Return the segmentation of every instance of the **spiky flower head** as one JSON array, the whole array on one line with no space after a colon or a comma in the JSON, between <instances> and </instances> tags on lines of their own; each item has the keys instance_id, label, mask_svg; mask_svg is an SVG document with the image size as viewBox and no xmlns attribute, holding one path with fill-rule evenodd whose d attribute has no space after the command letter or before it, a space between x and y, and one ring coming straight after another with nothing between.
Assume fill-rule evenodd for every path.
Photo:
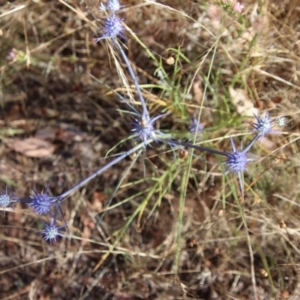
<instances>
[{"instance_id":1,"label":"spiky flower head","mask_svg":"<svg viewBox=\"0 0 300 300\"><path fill-rule=\"evenodd\" d=\"M190 127L190 132L193 133L197 132L198 134L202 131L204 127L202 123L194 116L191 120Z\"/></svg>"},{"instance_id":2,"label":"spiky flower head","mask_svg":"<svg viewBox=\"0 0 300 300\"><path fill-rule=\"evenodd\" d=\"M132 132L144 142L145 142L150 139L157 140L157 134L161 132L159 131L154 128L154 124L157 120L166 115L167 114L162 114L150 119L150 117L146 118L142 118L141 122L137 120L133 123L133 127Z\"/></svg>"},{"instance_id":3,"label":"spiky flower head","mask_svg":"<svg viewBox=\"0 0 300 300\"><path fill-rule=\"evenodd\" d=\"M8 207L10 205L11 201L9 194L5 193L0 193L0 207Z\"/></svg>"},{"instance_id":4,"label":"spiky flower head","mask_svg":"<svg viewBox=\"0 0 300 300\"><path fill-rule=\"evenodd\" d=\"M121 6L118 0L108 0L106 7L107 9L112 11L114 12L120 9L121 7Z\"/></svg>"},{"instance_id":5,"label":"spiky flower head","mask_svg":"<svg viewBox=\"0 0 300 300\"><path fill-rule=\"evenodd\" d=\"M12 193L8 191L8 187L6 187L6 191L0 193L0 207L6 208L10 206L12 206L12 204L18 201L17 197Z\"/></svg>"},{"instance_id":6,"label":"spiky flower head","mask_svg":"<svg viewBox=\"0 0 300 300\"><path fill-rule=\"evenodd\" d=\"M61 236L60 237L64 236L58 231L64 226L57 226L56 224L56 220L55 216L54 218L52 217L49 224L46 224L45 222L44 230L42 231L43 237L44 235L44 240L48 241L49 242L55 242L57 238L57 237Z\"/></svg>"},{"instance_id":7,"label":"spiky flower head","mask_svg":"<svg viewBox=\"0 0 300 300\"><path fill-rule=\"evenodd\" d=\"M261 117L254 114L254 116L256 120L256 122L251 122L250 124L254 129L252 130L256 131L259 137L259 138L263 138L266 134L275 133L276 133L276 130L273 130L273 125L275 121L276 120L271 120L269 116L269 113L267 112L264 117Z\"/></svg>"},{"instance_id":8,"label":"spiky flower head","mask_svg":"<svg viewBox=\"0 0 300 300\"><path fill-rule=\"evenodd\" d=\"M234 173L242 172L247 169L246 168L249 159L247 156L247 155L246 151L239 151L237 150L232 138L233 137L230 137L231 143L233 150L233 152L227 152L227 157L226 162L227 166L226 173L227 171L231 171Z\"/></svg>"},{"instance_id":9,"label":"spiky flower head","mask_svg":"<svg viewBox=\"0 0 300 300\"><path fill-rule=\"evenodd\" d=\"M251 147L255 142L257 139L257 137L253 139L250 143L244 150L238 151L233 141L232 137L230 137L231 144L233 149L233 152L226 152L226 156L227 158L225 162L227 165L225 172L231 171L236 174L238 175L238 176L240 187L242 194L244 194L243 178L242 175L245 170L246 172L246 168L249 161L254 161L254 159L248 157L247 153Z\"/></svg>"},{"instance_id":10,"label":"spiky flower head","mask_svg":"<svg viewBox=\"0 0 300 300\"><path fill-rule=\"evenodd\" d=\"M100 6L99 4L99 8L101 11L105 11L108 10L114 12L118 11L121 7L120 2L119 4L119 0L108 0L106 5L101 2Z\"/></svg>"},{"instance_id":11,"label":"spiky flower head","mask_svg":"<svg viewBox=\"0 0 300 300\"><path fill-rule=\"evenodd\" d=\"M109 38L114 39L120 36L123 38L124 38L123 34L122 33L124 29L124 27L120 18L118 18L115 14L111 14L113 15L107 17L104 24L103 31L104 31L101 37L96 38L95 41L98 42L103 39Z\"/></svg>"},{"instance_id":12,"label":"spiky flower head","mask_svg":"<svg viewBox=\"0 0 300 300\"><path fill-rule=\"evenodd\" d=\"M50 212L51 211L51 207L55 205L57 202L55 197L50 197L48 191L48 186L43 192L39 194L33 189L34 195L30 197L30 201L28 204L28 206L32 207L37 214L46 214Z\"/></svg>"}]
</instances>

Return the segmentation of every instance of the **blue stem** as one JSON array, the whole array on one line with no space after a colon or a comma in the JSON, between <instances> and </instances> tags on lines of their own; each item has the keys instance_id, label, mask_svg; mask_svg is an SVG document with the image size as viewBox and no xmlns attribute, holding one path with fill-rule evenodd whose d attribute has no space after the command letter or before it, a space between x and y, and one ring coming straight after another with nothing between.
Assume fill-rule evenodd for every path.
<instances>
[{"instance_id":1,"label":"blue stem","mask_svg":"<svg viewBox=\"0 0 300 300\"><path fill-rule=\"evenodd\" d=\"M146 103L140 89L136 76L126 55L124 51L116 38L115 40L115 44L116 44L121 55L127 67L131 77L133 81L136 88L137 93L141 103L143 112L142 115L142 119L148 121L150 117L149 118L149 113L146 106Z\"/></svg>"},{"instance_id":2,"label":"blue stem","mask_svg":"<svg viewBox=\"0 0 300 300\"><path fill-rule=\"evenodd\" d=\"M182 146L199 150L210 153L223 156L227 156L227 152L224 152L216 150L211 148L200 146L194 145L189 143L181 142L174 140L170 140L160 139L161 142L163 142L167 143L171 145L177 145Z\"/></svg>"},{"instance_id":3,"label":"blue stem","mask_svg":"<svg viewBox=\"0 0 300 300\"><path fill-rule=\"evenodd\" d=\"M250 149L254 144L254 143L262 136L258 134L258 135L254 137L243 151L244 153L245 151L245 153L249 151Z\"/></svg>"},{"instance_id":4,"label":"blue stem","mask_svg":"<svg viewBox=\"0 0 300 300\"><path fill-rule=\"evenodd\" d=\"M216 150L211 148L200 146L199 146L184 142L181 142L174 140L158 139L162 142L167 143L171 145L172 144L186 147L195 149L206 152L210 153L227 157L230 152L225 152ZM250 149L254 144L260 137L260 135L256 135L245 148L242 152L248 152Z\"/></svg>"},{"instance_id":5,"label":"blue stem","mask_svg":"<svg viewBox=\"0 0 300 300\"><path fill-rule=\"evenodd\" d=\"M65 198L69 196L69 195L85 185L90 181L99 175L128 156L132 154L138 150L153 142L154 141L150 139L140 144L139 144L133 148L126 152L125 152L99 169L95 172L83 180L81 181L73 187L56 198L60 200L61 201Z\"/></svg>"}]
</instances>

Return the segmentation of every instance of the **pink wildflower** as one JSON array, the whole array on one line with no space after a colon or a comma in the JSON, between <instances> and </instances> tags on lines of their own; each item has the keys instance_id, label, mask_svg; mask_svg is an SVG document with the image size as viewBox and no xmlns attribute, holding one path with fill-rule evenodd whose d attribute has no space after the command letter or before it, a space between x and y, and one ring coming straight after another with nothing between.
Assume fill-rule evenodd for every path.
<instances>
[{"instance_id":1,"label":"pink wildflower","mask_svg":"<svg viewBox=\"0 0 300 300\"><path fill-rule=\"evenodd\" d=\"M241 13L243 8L244 8L244 5L239 2L236 2L233 7L233 10L236 12Z\"/></svg>"},{"instance_id":2,"label":"pink wildflower","mask_svg":"<svg viewBox=\"0 0 300 300\"><path fill-rule=\"evenodd\" d=\"M6 58L6 59L11 60L13 60L17 58L17 50L13 48L9 53Z\"/></svg>"}]
</instances>

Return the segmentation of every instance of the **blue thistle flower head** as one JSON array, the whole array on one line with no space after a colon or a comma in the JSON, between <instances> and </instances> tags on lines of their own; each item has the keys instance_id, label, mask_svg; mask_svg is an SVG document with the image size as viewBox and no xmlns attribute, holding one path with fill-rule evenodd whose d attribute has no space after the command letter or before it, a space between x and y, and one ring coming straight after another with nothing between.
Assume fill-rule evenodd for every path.
<instances>
[{"instance_id":1,"label":"blue thistle flower head","mask_svg":"<svg viewBox=\"0 0 300 300\"><path fill-rule=\"evenodd\" d=\"M151 119L150 117L146 118L142 118L141 122L137 120L133 123L133 127L132 132L144 142L145 142L150 139L152 139L155 141L157 140L157 136L160 132L160 131L155 129L154 124L156 121L166 115L167 114L161 114Z\"/></svg>"},{"instance_id":2,"label":"blue thistle flower head","mask_svg":"<svg viewBox=\"0 0 300 300\"><path fill-rule=\"evenodd\" d=\"M108 0L106 5L105 5L102 3L100 4L99 9L104 11L109 10L114 12L120 9L121 7L120 2L119 4L119 0Z\"/></svg>"},{"instance_id":3,"label":"blue thistle flower head","mask_svg":"<svg viewBox=\"0 0 300 300\"><path fill-rule=\"evenodd\" d=\"M63 235L58 231L64 226L57 226L56 224L56 220L55 216L54 218L52 217L49 224L46 224L45 222L44 230L42 231L43 237L44 235L44 240L50 242L55 242L57 238L58 237L62 237Z\"/></svg>"},{"instance_id":4,"label":"blue thistle flower head","mask_svg":"<svg viewBox=\"0 0 300 300\"><path fill-rule=\"evenodd\" d=\"M273 125L275 121L276 120L271 120L269 116L269 113L267 112L264 117L261 117L254 114L254 116L256 120L256 122L251 122L250 125L254 128L253 131L256 131L260 138L263 138L266 134L275 133L278 131L274 130L273 129Z\"/></svg>"},{"instance_id":5,"label":"blue thistle flower head","mask_svg":"<svg viewBox=\"0 0 300 300\"><path fill-rule=\"evenodd\" d=\"M247 163L254 160L255 159L249 158L248 159L247 152L250 148L250 145L252 145L252 141L244 150L238 151L233 141L232 137L230 137L231 144L233 149L233 152L226 152L226 154L227 158L225 162L227 165L226 171L224 172L232 171L233 173L237 173L245 171L247 166Z\"/></svg>"},{"instance_id":6,"label":"blue thistle flower head","mask_svg":"<svg viewBox=\"0 0 300 300\"><path fill-rule=\"evenodd\" d=\"M248 151L258 138L258 137L254 138L250 143L244 150L238 151L233 141L232 137L230 137L232 148L233 148L233 152L226 152L226 156L227 158L225 162L227 165L225 172L231 171L236 174L238 175L239 182L242 195L244 194L243 178L242 173L247 170L246 169L248 162L253 161L255 160L253 158L249 158L247 154Z\"/></svg>"},{"instance_id":7,"label":"blue thistle flower head","mask_svg":"<svg viewBox=\"0 0 300 300\"><path fill-rule=\"evenodd\" d=\"M50 197L48 191L48 186L43 193L38 194L33 188L34 196L33 196L30 197L30 201L28 204L28 206L32 207L37 214L46 214L50 212L51 211L51 207L55 205L57 202L57 198L55 197Z\"/></svg>"},{"instance_id":8,"label":"blue thistle flower head","mask_svg":"<svg viewBox=\"0 0 300 300\"><path fill-rule=\"evenodd\" d=\"M124 31L124 27L120 18L119 18L114 14L113 13L110 17L109 15L105 21L105 22L103 30L104 32L102 36L95 39L96 42L98 42L103 39L109 38L114 39L119 36L125 39L124 35L121 33Z\"/></svg>"},{"instance_id":9,"label":"blue thistle flower head","mask_svg":"<svg viewBox=\"0 0 300 300\"><path fill-rule=\"evenodd\" d=\"M108 10L115 11L119 10L121 8L120 4L118 0L109 0L107 3L106 7Z\"/></svg>"},{"instance_id":10,"label":"blue thistle flower head","mask_svg":"<svg viewBox=\"0 0 300 300\"><path fill-rule=\"evenodd\" d=\"M201 131L205 128L204 127L202 123L198 121L198 119L194 116L191 120L190 127L190 131L191 133L195 133L197 131L198 134L202 132Z\"/></svg>"},{"instance_id":11,"label":"blue thistle flower head","mask_svg":"<svg viewBox=\"0 0 300 300\"><path fill-rule=\"evenodd\" d=\"M11 201L10 196L6 193L1 193L0 196L0 206L3 207L8 207L10 205Z\"/></svg>"},{"instance_id":12,"label":"blue thistle flower head","mask_svg":"<svg viewBox=\"0 0 300 300\"><path fill-rule=\"evenodd\" d=\"M226 173L227 171L231 171L234 173L242 172L247 169L246 168L248 160L247 155L245 152L241 151L235 151L231 153L228 153L226 162L227 166Z\"/></svg>"},{"instance_id":13,"label":"blue thistle flower head","mask_svg":"<svg viewBox=\"0 0 300 300\"><path fill-rule=\"evenodd\" d=\"M6 208L10 206L12 206L13 203L17 202L17 198L13 194L9 192L7 187L6 186L6 191L1 193L0 194L0 207L2 207Z\"/></svg>"}]
</instances>

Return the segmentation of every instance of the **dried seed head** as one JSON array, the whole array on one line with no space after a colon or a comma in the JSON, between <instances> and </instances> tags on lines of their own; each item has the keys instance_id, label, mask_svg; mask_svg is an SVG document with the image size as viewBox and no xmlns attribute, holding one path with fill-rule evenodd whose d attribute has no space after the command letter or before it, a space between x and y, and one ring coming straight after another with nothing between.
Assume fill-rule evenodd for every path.
<instances>
[{"instance_id":1,"label":"dried seed head","mask_svg":"<svg viewBox=\"0 0 300 300\"><path fill-rule=\"evenodd\" d=\"M226 212L222 209L221 208L218 212L218 217L223 217L225 213Z\"/></svg>"},{"instance_id":2,"label":"dried seed head","mask_svg":"<svg viewBox=\"0 0 300 300\"><path fill-rule=\"evenodd\" d=\"M188 156L188 151L185 149L179 149L178 152L179 158L182 159L186 159Z\"/></svg>"},{"instance_id":3,"label":"dried seed head","mask_svg":"<svg viewBox=\"0 0 300 300\"><path fill-rule=\"evenodd\" d=\"M175 61L174 57L172 56L171 56L166 59L166 63L169 65L174 65Z\"/></svg>"},{"instance_id":4,"label":"dried seed head","mask_svg":"<svg viewBox=\"0 0 300 300\"><path fill-rule=\"evenodd\" d=\"M279 222L280 228L285 229L286 228L286 224L284 220L282 218Z\"/></svg>"},{"instance_id":5,"label":"dried seed head","mask_svg":"<svg viewBox=\"0 0 300 300\"><path fill-rule=\"evenodd\" d=\"M268 277L268 272L264 269L260 268L262 269L259 269L259 273L260 271L261 276L265 278L266 277Z\"/></svg>"}]
</instances>

